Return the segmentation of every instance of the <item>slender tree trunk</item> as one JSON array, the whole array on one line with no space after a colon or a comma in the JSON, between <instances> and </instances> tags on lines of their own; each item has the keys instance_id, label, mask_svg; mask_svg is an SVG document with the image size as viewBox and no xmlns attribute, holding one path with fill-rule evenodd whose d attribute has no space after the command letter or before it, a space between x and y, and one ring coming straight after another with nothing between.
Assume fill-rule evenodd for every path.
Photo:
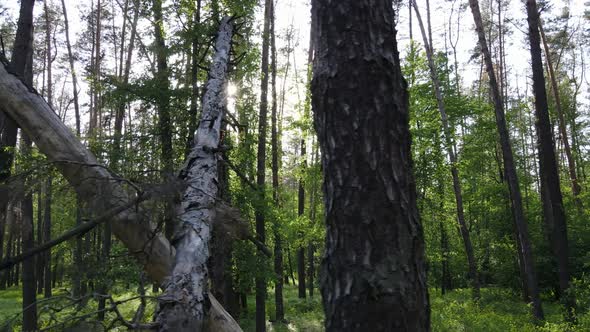
<instances>
[{"instance_id":1,"label":"slender tree trunk","mask_svg":"<svg viewBox=\"0 0 590 332\"><path fill-rule=\"evenodd\" d=\"M533 87L535 98L535 110L538 141L539 165L541 177L541 189L543 204L543 209L546 228L552 246L554 257L558 267L560 297L566 308L568 320L574 320L574 307L575 301L568 292L570 279L569 270L569 256L567 228L562 196L549 115L547 97L541 52L539 29L539 16L536 0L527 0L526 4L529 29L530 53L531 51L533 78ZM567 137L563 136L565 142Z\"/></svg>"},{"instance_id":2,"label":"slender tree trunk","mask_svg":"<svg viewBox=\"0 0 590 332\"><path fill-rule=\"evenodd\" d=\"M441 235L441 253L442 257L441 264L442 271L441 282L441 294L445 295L446 292L451 290L452 288L450 269L449 261L448 256L449 258L449 251L448 238L446 230L443 223L442 218L439 222L439 226Z\"/></svg>"},{"instance_id":3,"label":"slender tree trunk","mask_svg":"<svg viewBox=\"0 0 590 332\"><path fill-rule=\"evenodd\" d=\"M266 241L265 230L264 195L265 190L266 150L267 115L268 109L268 77L269 65L270 21L272 20L271 11L272 7L271 0L265 0L264 28L263 33L262 56L261 72L262 76L261 85L261 94L258 131L257 164L257 170L256 181L260 195L260 202L255 212L256 228L256 233L258 240L265 244ZM265 304L267 283L265 276L257 276L255 281L256 295L256 332L266 332L266 311ZM258 252L258 258L259 264L264 264L265 260L265 256L260 252Z\"/></svg>"},{"instance_id":4,"label":"slender tree trunk","mask_svg":"<svg viewBox=\"0 0 590 332\"><path fill-rule=\"evenodd\" d=\"M36 295L35 260L34 256L23 262L22 281L23 299L22 305L23 313L23 331L33 331L37 330L37 316ZM24 199L21 203L22 217L22 252L34 248L33 208L32 193L27 193ZM31 141L25 136L21 142L22 146L22 150L25 156L30 155Z\"/></svg>"},{"instance_id":5,"label":"slender tree trunk","mask_svg":"<svg viewBox=\"0 0 590 332\"><path fill-rule=\"evenodd\" d=\"M297 251L298 291L298 298L306 298L305 269L305 248L302 246L300 246ZM298 216L301 217L305 214L305 190L304 185L303 176L302 174L298 184ZM302 172L306 170L306 148L305 139L301 139L301 153L302 163L300 167Z\"/></svg>"},{"instance_id":6,"label":"slender tree trunk","mask_svg":"<svg viewBox=\"0 0 590 332\"><path fill-rule=\"evenodd\" d=\"M131 24L131 30L128 48L127 47L126 59L123 66L123 46L121 50L121 60L120 75L119 79L123 86L128 86L133 54L140 8L139 9L140 4L138 0L134 0L134 9L133 20ZM121 143L122 135L123 123L125 115L126 103L124 100L120 100L117 106L115 116L115 120L113 140L113 154L111 157L111 167L116 170L119 170L119 162L123 156ZM127 8L127 0L126 2L125 8Z\"/></svg>"},{"instance_id":7,"label":"slender tree trunk","mask_svg":"<svg viewBox=\"0 0 590 332\"><path fill-rule=\"evenodd\" d=\"M153 0L152 8L154 18L155 54L157 66L156 80L159 92L156 100L158 115L158 123L160 142L160 154L162 166L162 173L164 179L172 175L173 169L172 125L169 106L170 102L170 88L168 64L167 48L165 44L164 20L162 10L162 0ZM174 210L171 204L166 203L165 210L165 233L168 239L172 238L174 232L175 226Z\"/></svg>"},{"instance_id":8,"label":"slender tree trunk","mask_svg":"<svg viewBox=\"0 0 590 332\"><path fill-rule=\"evenodd\" d=\"M121 99L116 107L112 154L110 159L111 168L117 172L120 172L120 161L122 157L122 148L121 143L123 119L124 119L126 103ZM125 68L122 67L124 50L124 34L122 34L121 49L121 64L119 74L119 79L124 87L128 84L135 39L137 25L139 14L139 1L135 0L134 15L131 27L131 32L129 45L127 51L127 56L125 62ZM110 268L110 262L109 258L112 245L112 229L110 223L105 223L102 241L102 250L98 259L101 271L107 276ZM102 322L105 318L106 297L100 297L98 303L98 320ZM98 292L105 295L109 292L108 282L109 278L107 277L98 285ZM128 1L126 1L124 11L125 19L127 15ZM124 21L123 30L125 30L126 18Z\"/></svg>"},{"instance_id":9,"label":"slender tree trunk","mask_svg":"<svg viewBox=\"0 0 590 332\"><path fill-rule=\"evenodd\" d=\"M201 24L201 12L202 0L196 0L196 8L194 9L193 26L193 32L191 42L191 78L190 82L191 86L191 101L189 115L189 127L186 148L186 155L190 152L193 143L194 133L197 127L198 114L200 93L198 84L199 80L199 59Z\"/></svg>"},{"instance_id":10,"label":"slender tree trunk","mask_svg":"<svg viewBox=\"0 0 590 332\"><path fill-rule=\"evenodd\" d=\"M6 243L6 254L1 258L5 259L13 256L13 247L15 228L15 223L13 210L12 203L8 203L5 210L5 226L8 231L8 235ZM1 290L5 289L10 286L14 269L14 266L6 270L1 271L0 278L0 288Z\"/></svg>"},{"instance_id":11,"label":"slender tree trunk","mask_svg":"<svg viewBox=\"0 0 590 332\"><path fill-rule=\"evenodd\" d=\"M312 15L315 19L316 53L313 72L312 99L315 126L322 152L326 225L326 251L323 258L321 285L327 331L430 331L430 324L424 253L424 241L416 204L416 192L411 163L407 86L401 72L394 27L394 11L390 1L382 0L313 0Z\"/></svg>"},{"instance_id":12,"label":"slender tree trunk","mask_svg":"<svg viewBox=\"0 0 590 332\"><path fill-rule=\"evenodd\" d=\"M272 96L271 115L271 145L273 201L277 209L280 207L279 188L279 161L280 157L279 152L279 138L277 112L278 107L276 86L277 66L276 38L275 33L275 19L274 2L271 1L271 20L270 24L271 72L271 92ZM280 322L285 322L284 312L283 289L283 263L282 240L280 220L275 219L273 227L275 244L274 252L275 292L275 321Z\"/></svg>"},{"instance_id":13,"label":"slender tree trunk","mask_svg":"<svg viewBox=\"0 0 590 332\"><path fill-rule=\"evenodd\" d=\"M101 108L100 102L101 68L102 56L101 52L102 26L101 22L102 20L102 7L101 0L98 0L96 8L96 16L94 36L93 53L93 61L92 70L93 70L91 99L92 99L91 111L89 127L89 138L96 138L100 129L99 125Z\"/></svg>"},{"instance_id":14,"label":"slender tree trunk","mask_svg":"<svg viewBox=\"0 0 590 332\"><path fill-rule=\"evenodd\" d=\"M4 206L0 206L1 210L0 211L0 260L4 260L4 244L5 232L7 228L8 224L7 222L8 216L8 211L6 207ZM0 290L4 290L5 288L3 281L4 279L4 275L8 272L4 270L0 272Z\"/></svg>"},{"instance_id":15,"label":"slender tree trunk","mask_svg":"<svg viewBox=\"0 0 590 332\"><path fill-rule=\"evenodd\" d=\"M62 8L64 19L64 24L66 40L66 44L68 52L68 58L72 82L73 100L75 112L76 133L77 137L81 137L81 131L80 110L78 96L78 86L77 77L69 34L69 22L66 9L65 0L62 0ZM76 298L81 295L81 276L83 273L82 260L82 237L78 237L76 240L76 246L74 252L74 260L76 272L73 275L72 288L73 294ZM81 201L77 194L76 199L76 225L79 226L82 221L81 211L82 213Z\"/></svg>"},{"instance_id":16,"label":"slender tree trunk","mask_svg":"<svg viewBox=\"0 0 590 332\"><path fill-rule=\"evenodd\" d=\"M444 185L442 181L439 182L440 204L439 211L442 211L438 214L440 234L441 264L441 294L443 295L452 289L452 279L450 271L449 256L449 244L447 232L443 220L443 215L445 199L444 192Z\"/></svg>"},{"instance_id":17,"label":"slender tree trunk","mask_svg":"<svg viewBox=\"0 0 590 332\"><path fill-rule=\"evenodd\" d=\"M43 232L44 228L43 223L43 215L44 211L43 206L43 186L39 186L39 188L37 191L37 229L36 227L37 232L36 245L43 243ZM45 259L44 253L39 255L35 256L36 261L35 265L36 269L35 274L36 274L37 288L37 294L43 294L43 289L44 283L43 279Z\"/></svg>"},{"instance_id":18,"label":"slender tree trunk","mask_svg":"<svg viewBox=\"0 0 590 332\"><path fill-rule=\"evenodd\" d=\"M46 95L48 104L53 108L53 99L52 60L52 34L51 30L52 24L50 20L50 15L47 0L44 0L44 15L46 26L46 31L45 40L46 46L47 90ZM51 176L49 173L45 185L45 193L43 231L43 237L38 239L38 243L42 243L42 241L49 241L51 236L51 197L52 185ZM43 261L42 267L45 273L38 273L39 280L40 289L45 288L45 297L47 298L51 297L51 248L42 255L37 256ZM37 209L42 209L39 205Z\"/></svg>"},{"instance_id":19,"label":"slender tree trunk","mask_svg":"<svg viewBox=\"0 0 590 332\"><path fill-rule=\"evenodd\" d=\"M52 179L50 175L46 180L45 189L45 199L44 206L45 210L44 214L43 233L43 241L46 242L51 240L51 230L52 220L51 215L52 193ZM51 260L52 256L51 253L51 248L45 252L44 263L44 274L43 278L44 282L43 289L44 287L44 297L48 298L52 296L52 290L51 283L52 277Z\"/></svg>"},{"instance_id":20,"label":"slender tree trunk","mask_svg":"<svg viewBox=\"0 0 590 332\"><path fill-rule=\"evenodd\" d=\"M287 245L286 251L287 249L287 258L289 274L290 275L292 284L295 285L295 279L292 260L291 253L291 251L289 247Z\"/></svg>"},{"instance_id":21,"label":"slender tree trunk","mask_svg":"<svg viewBox=\"0 0 590 332\"><path fill-rule=\"evenodd\" d=\"M469 273L472 284L472 295L475 300L479 299L480 293L479 277L473 248L470 237L469 231L467 227L464 214L462 188L457 165L457 161L451 129L449 125L441 89L441 85L433 58L433 47L429 44L419 10L415 0L412 0L416 15L421 31L426 51L431 77L439 111L441 118L446 147L450 162L454 193L456 204L457 220L468 260Z\"/></svg>"},{"instance_id":22,"label":"slender tree trunk","mask_svg":"<svg viewBox=\"0 0 590 332\"><path fill-rule=\"evenodd\" d=\"M523 263L525 270L525 274L522 278L527 279L528 291L532 304L532 310L533 314L536 319L543 320L544 316L541 304L531 245L529 237L528 226L524 217L521 194L509 136L506 122L503 103L497 82L491 57L487 44L483 26L478 0L469 0L470 5L478 35L479 42L484 58L486 69L488 74L491 93L494 105L497 129L499 134L504 166L505 176L507 180L509 189L513 216L521 246Z\"/></svg>"},{"instance_id":23,"label":"slender tree trunk","mask_svg":"<svg viewBox=\"0 0 590 332\"><path fill-rule=\"evenodd\" d=\"M567 160L569 176L570 176L571 185L574 196L578 196L580 194L581 188L578 181L575 160L573 157L568 137L564 115L556 76L547 41L540 20L537 20L541 39L543 43L547 65L549 69L549 76L552 90L554 97L557 115L558 115L558 128L563 141L565 151ZM578 199L577 199L578 203L582 202Z\"/></svg>"}]
</instances>

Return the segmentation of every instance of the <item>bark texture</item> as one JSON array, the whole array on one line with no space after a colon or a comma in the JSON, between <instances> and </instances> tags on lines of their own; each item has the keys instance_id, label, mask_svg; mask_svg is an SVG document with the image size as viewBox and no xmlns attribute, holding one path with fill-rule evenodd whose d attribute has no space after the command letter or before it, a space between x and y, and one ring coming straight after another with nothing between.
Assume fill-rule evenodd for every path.
<instances>
[{"instance_id":1,"label":"bark texture","mask_svg":"<svg viewBox=\"0 0 590 332\"><path fill-rule=\"evenodd\" d=\"M228 16L222 21L215 46L216 52L212 62L203 102L203 110L201 120L195 136L195 144L187 160L187 166L184 171L183 177L188 185L182 197L179 229L175 237L177 243L174 268L170 277L164 283L165 292L159 299L159 310L157 319L160 331L202 331L207 313L211 305L208 296L208 276L207 261L209 257L209 245L213 224L216 217L216 199L218 192L218 175L219 143L226 99L226 76L229 63L233 25Z\"/></svg>"},{"instance_id":2,"label":"bark texture","mask_svg":"<svg viewBox=\"0 0 590 332\"><path fill-rule=\"evenodd\" d=\"M322 152L326 225L326 252L322 263L321 289L326 317L326 331L428 331L430 324L425 266L423 234L416 205L416 194L411 161L407 87L401 73L394 29L394 13L390 0L345 0L341 1L313 0L312 5L316 41L312 88L312 100L315 126Z\"/></svg>"}]
</instances>

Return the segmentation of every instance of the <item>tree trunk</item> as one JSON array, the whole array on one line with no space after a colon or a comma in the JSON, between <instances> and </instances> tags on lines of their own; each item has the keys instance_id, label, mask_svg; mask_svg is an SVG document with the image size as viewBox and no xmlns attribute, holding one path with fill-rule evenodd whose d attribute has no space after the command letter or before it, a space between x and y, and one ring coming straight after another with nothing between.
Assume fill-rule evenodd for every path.
<instances>
[{"instance_id":1,"label":"tree trunk","mask_svg":"<svg viewBox=\"0 0 590 332\"><path fill-rule=\"evenodd\" d=\"M201 331L205 329L204 324L207 312L212 304L208 299L208 276L207 261L209 257L209 243L211 231L216 217L218 186L217 188L219 143L221 136L221 123L223 118L226 99L226 77L230 54L233 25L228 17L223 19L215 46L216 52L209 73L209 79L203 101L203 111L200 124L196 134L194 147L188 158L183 176L188 185L182 197L180 220L181 226L177 234L176 257L172 275L164 284L165 292L159 299L159 309L157 315L160 331Z\"/></svg>"},{"instance_id":2,"label":"tree trunk","mask_svg":"<svg viewBox=\"0 0 590 332\"><path fill-rule=\"evenodd\" d=\"M31 57L28 55L32 54L33 32L33 14L34 0L23 0L21 2L17 29L10 66L11 70L16 74L22 77L31 77L32 82L32 64L28 63ZM0 129L0 182L3 182L11 176L12 167L16 145L18 128L16 122L9 115L5 113L4 106L0 104L0 122L3 126ZM11 269L3 273L1 283L3 287L9 287L12 279ZM0 216L3 215L7 218L10 211L7 210L7 205L0 203ZM7 256L10 256L11 247L7 248ZM13 243L9 239L8 246Z\"/></svg>"},{"instance_id":3,"label":"tree trunk","mask_svg":"<svg viewBox=\"0 0 590 332\"><path fill-rule=\"evenodd\" d=\"M8 217L8 213L7 208L0 204L0 208L2 208L2 210L0 210L0 260L4 260L4 244L5 232L7 228L8 224L7 221ZM7 271L0 271L0 290L4 290L5 288L3 281L4 280L4 276Z\"/></svg>"},{"instance_id":4,"label":"tree trunk","mask_svg":"<svg viewBox=\"0 0 590 332\"><path fill-rule=\"evenodd\" d=\"M271 19L270 26L271 70L271 92L272 96L271 115L271 146L273 201L277 209L280 209L279 186L279 161L280 157L279 153L280 149L278 126L277 111L278 106L276 85L277 67L276 37L275 32L275 19L274 2L271 1ZM285 322L284 312L283 289L283 262L282 241L280 220L275 218L273 227L275 244L274 250L275 294L275 320L278 322Z\"/></svg>"},{"instance_id":5,"label":"tree trunk","mask_svg":"<svg viewBox=\"0 0 590 332\"><path fill-rule=\"evenodd\" d=\"M23 262L22 280L23 300L22 304L23 314L23 331L37 331L37 325L36 286L35 271L35 258L31 257ZM32 193L27 193L24 199L21 203L22 217L22 225L21 229L22 233L22 252L34 248L33 208ZM31 142L26 136L21 142L24 155L26 156L30 154Z\"/></svg>"},{"instance_id":6,"label":"tree trunk","mask_svg":"<svg viewBox=\"0 0 590 332\"><path fill-rule=\"evenodd\" d=\"M572 189L574 196L578 196L580 194L581 188L578 181L575 161L573 157L570 145L566 128L566 123L562 107L560 95L554 68L551 58L548 45L543 28L539 19L537 19L541 39L543 43L547 65L549 69L549 77L555 101L556 110L558 117L558 128L563 141L568 165L568 170L570 178ZM578 203L582 202L578 199L576 199Z\"/></svg>"},{"instance_id":7,"label":"tree trunk","mask_svg":"<svg viewBox=\"0 0 590 332\"><path fill-rule=\"evenodd\" d=\"M93 76L91 86L92 90L91 95L91 110L89 128L89 137L96 138L100 130L99 124L101 108L100 101L100 90L101 68L102 56L101 52L102 24L101 25L102 7L101 0L97 0L95 28L94 34L92 72Z\"/></svg>"},{"instance_id":8,"label":"tree trunk","mask_svg":"<svg viewBox=\"0 0 590 332\"><path fill-rule=\"evenodd\" d=\"M479 277L473 248L470 237L469 231L467 227L464 214L462 188L457 165L457 157L455 153L456 148L452 136L451 129L449 125L441 89L441 85L433 58L433 48L426 34L419 10L415 0L412 0L412 4L415 10L417 19L422 35L428 61L431 77L439 111L441 118L446 147L450 162L454 193L456 204L457 220L465 249L468 262L469 274L472 284L472 295L475 300L479 299L480 293Z\"/></svg>"},{"instance_id":9,"label":"tree trunk","mask_svg":"<svg viewBox=\"0 0 590 332\"><path fill-rule=\"evenodd\" d=\"M43 243L43 234L44 230L43 221L43 215L44 211L43 206L43 190L44 186L39 186L39 189L37 191L37 229L36 227L37 232L36 245ZM36 269L35 273L36 275L37 287L37 294L42 294L43 292L44 280L43 282L44 267L45 261L44 263L45 256L44 254L35 256L36 261L35 265Z\"/></svg>"},{"instance_id":10,"label":"tree trunk","mask_svg":"<svg viewBox=\"0 0 590 332\"><path fill-rule=\"evenodd\" d=\"M430 324L424 252L424 241L416 204L416 194L411 162L407 87L401 73L394 27L394 12L390 1L348 0L341 1L313 0L311 13L315 18L316 54L313 71L312 96L314 123L322 152L326 225L326 250L322 265L321 289L326 317L325 324L327 331L377 331L392 330L429 331Z\"/></svg>"},{"instance_id":11,"label":"tree trunk","mask_svg":"<svg viewBox=\"0 0 590 332\"><path fill-rule=\"evenodd\" d=\"M549 114L540 44L539 25L539 16L536 0L527 0L526 4L529 29L529 37L533 76L533 89L535 97L535 110L538 141L539 165L541 180L541 189L543 204L543 211L546 228L552 246L554 257L558 267L560 297L566 308L566 317L570 320L574 319L574 307L575 301L568 292L570 279L568 262L569 256L567 228L556 158ZM558 88L554 85L554 91ZM563 136L565 142L567 137Z\"/></svg>"},{"instance_id":12,"label":"tree trunk","mask_svg":"<svg viewBox=\"0 0 590 332\"><path fill-rule=\"evenodd\" d=\"M170 90L169 73L167 61L167 48L165 44L164 20L162 10L162 0L153 0L152 8L154 19L155 53L157 67L157 71L155 79L159 91L156 100L158 115L158 124L160 143L160 152L161 162L163 166L162 173L164 179L171 176L173 171L173 161L172 132L170 112L169 108L170 100ZM175 229L174 207L170 204L166 203L164 208L165 234L168 239L172 239Z\"/></svg>"},{"instance_id":13,"label":"tree trunk","mask_svg":"<svg viewBox=\"0 0 590 332\"><path fill-rule=\"evenodd\" d=\"M44 15L46 26L45 42L46 46L47 89L46 96L49 106L53 108L53 94L52 71L52 45L51 36L52 38L50 15L47 0L44 0ZM49 241L51 236L51 192L52 188L51 175L49 174L45 184L44 220L43 221L43 237L38 239L38 243L45 241ZM42 267L45 273L39 273L39 284L44 281L42 286L45 288L45 298L51 297L51 248L42 255L37 256L43 261ZM39 205L37 209L42 209Z\"/></svg>"},{"instance_id":14,"label":"tree trunk","mask_svg":"<svg viewBox=\"0 0 590 332\"><path fill-rule=\"evenodd\" d=\"M45 189L44 215L43 230L43 241L46 242L51 240L51 226L52 222L51 215L52 193L52 179L50 175L46 180ZM51 259L51 248L45 252L44 263L44 272L43 279L44 297L48 298L52 296L52 291L51 282L52 278Z\"/></svg>"},{"instance_id":15,"label":"tree trunk","mask_svg":"<svg viewBox=\"0 0 590 332\"><path fill-rule=\"evenodd\" d=\"M314 275L315 271L314 260L314 252L315 250L313 240L308 243L308 259L307 284L310 297L313 297L314 291ZM307 86L311 87L314 48L313 37L313 33L310 33L310 42L308 51L307 72ZM310 196L309 209L310 222L313 226L315 223L315 215L316 189L315 180L312 180L309 198ZM305 113L304 118L311 116L311 91L307 91L304 109ZM316 144L315 145L313 140L311 145L312 149L311 163L312 167L319 158L314 158L313 153L318 153L318 148Z\"/></svg>"},{"instance_id":16,"label":"tree trunk","mask_svg":"<svg viewBox=\"0 0 590 332\"><path fill-rule=\"evenodd\" d=\"M32 73L32 64L28 64L26 54L32 51L33 35L33 14L34 0L23 0L21 2L17 29L11 61L11 67L12 71L22 76L29 71ZM0 182L6 180L11 174L11 169L14 157L14 150L17 140L17 125L13 119L5 114L0 105L0 117L2 117L4 127L0 131Z\"/></svg>"},{"instance_id":17,"label":"tree trunk","mask_svg":"<svg viewBox=\"0 0 590 332\"><path fill-rule=\"evenodd\" d=\"M193 22L193 28L191 44L191 82L190 80L191 88L191 101L189 115L189 127L186 148L186 154L190 153L193 143L194 133L197 128L197 125L200 93L198 84L199 78L199 53L200 47L199 43L202 0L196 0L196 8L194 9Z\"/></svg>"},{"instance_id":18,"label":"tree trunk","mask_svg":"<svg viewBox=\"0 0 590 332\"><path fill-rule=\"evenodd\" d=\"M69 22L66 9L65 0L62 0L62 8L64 19L64 24L66 40L66 44L68 52L68 58L72 82L73 100L75 112L76 133L77 137L81 137L81 131L80 110L78 96L78 87L77 74L75 69L74 60L69 34ZM82 259L82 238L78 237L76 240L76 247L74 251L74 259L76 272L73 275L72 288L73 294L76 298L81 295L81 275L83 274ZM78 227L81 224L82 220L81 212L82 210L80 197L76 196L76 223Z\"/></svg>"},{"instance_id":19,"label":"tree trunk","mask_svg":"<svg viewBox=\"0 0 590 332\"><path fill-rule=\"evenodd\" d=\"M119 168L119 162L123 156L122 155L122 145L121 147L122 130L125 113L126 102L122 99L118 103L115 115L115 119L113 141L113 153L111 157L111 167L117 171ZM140 5L138 0L134 0L134 11L128 48L127 49L126 59L124 64L121 68L121 74L119 78L123 87L127 86L129 82L130 71L131 67L136 35L138 19L139 17ZM123 55L123 50L121 50L121 55Z\"/></svg>"},{"instance_id":20,"label":"tree trunk","mask_svg":"<svg viewBox=\"0 0 590 332\"><path fill-rule=\"evenodd\" d=\"M306 298L305 267L305 248L301 244L297 251L297 264L298 292L298 298ZM303 179L303 175L302 174L298 184L298 215L301 219L305 212L305 191ZM306 151L305 140L301 138L301 156L302 160L301 171L303 172L306 167L306 160L305 162ZM300 236L304 236L301 233Z\"/></svg>"},{"instance_id":21,"label":"tree trunk","mask_svg":"<svg viewBox=\"0 0 590 332\"><path fill-rule=\"evenodd\" d=\"M265 0L264 28L263 33L261 73L262 74L261 85L261 94L258 133L257 162L257 168L256 181L260 195L260 202L257 207L255 212L256 230L256 236L261 243L266 243L265 228L265 208L264 203L266 159L266 139L267 123L268 101L268 77L269 65L270 21L272 20L271 11L272 7L271 0ZM256 277L255 283L256 293L256 332L266 332L266 310L265 306L267 282L265 277L261 275ZM260 252L258 252L258 260L259 264L264 264L265 260L265 256Z\"/></svg>"},{"instance_id":22,"label":"tree trunk","mask_svg":"<svg viewBox=\"0 0 590 332\"><path fill-rule=\"evenodd\" d=\"M539 292L532 251L528 230L528 226L524 217L521 194L509 136L505 117L504 108L495 73L489 49L488 48L484 30L478 0L469 0L470 7L473 15L479 42L483 55L488 76L495 111L496 123L501 145L505 174L508 184L510 195L513 216L522 250L522 256L525 273L522 278L527 280L528 292L532 302L532 312L535 318L541 320L544 318L541 302L539 296Z\"/></svg>"},{"instance_id":23,"label":"tree trunk","mask_svg":"<svg viewBox=\"0 0 590 332\"><path fill-rule=\"evenodd\" d=\"M8 231L8 235L6 243L6 252L5 256L2 256L3 260L13 256L13 247L15 228L15 223L13 209L10 201L5 208L5 226ZM0 290L3 290L10 286L12 274L15 267L10 268L2 271L0 271Z\"/></svg>"}]
</instances>

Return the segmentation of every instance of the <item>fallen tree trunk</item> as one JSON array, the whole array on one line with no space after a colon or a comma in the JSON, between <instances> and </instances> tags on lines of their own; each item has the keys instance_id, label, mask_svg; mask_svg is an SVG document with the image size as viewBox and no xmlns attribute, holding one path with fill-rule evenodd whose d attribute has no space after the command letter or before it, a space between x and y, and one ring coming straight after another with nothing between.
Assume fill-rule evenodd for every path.
<instances>
[{"instance_id":1,"label":"fallen tree trunk","mask_svg":"<svg viewBox=\"0 0 590 332\"><path fill-rule=\"evenodd\" d=\"M125 207L131 201L135 200L139 194L128 189L126 180L120 178L98 163L96 159L61 121L43 98L33 89L25 84L7 69L7 64L0 61L0 109L17 123L31 138L40 150L56 167L74 188L82 200L86 202L93 211L102 211ZM152 280L161 284L171 272L173 265L178 267L178 261L174 264L175 250L164 236L156 229L156 225L142 212L141 205L136 207L124 209L110 220L114 233L137 259ZM241 331L240 327L215 299L211 297L211 308L208 313L207 322L207 329L211 331ZM196 181L189 185L193 188L198 188L204 180L192 178ZM198 237L192 236L184 245L190 245L190 241L200 241ZM208 142L203 146L211 146L212 143ZM203 118L202 123L207 122L207 118ZM185 251L181 246L181 252Z\"/></svg>"},{"instance_id":2,"label":"fallen tree trunk","mask_svg":"<svg viewBox=\"0 0 590 332\"><path fill-rule=\"evenodd\" d=\"M61 121L42 97L16 77L8 72L3 63L0 67L0 108L18 124L35 143L39 149L55 165L76 191L81 199L87 203L93 211L104 211L123 206L133 199L134 194L129 193L121 179L114 176L104 167L99 164L96 159ZM153 280L162 281L171 270L174 251L167 240L155 231L155 226L143 217L138 209L127 209L113 218L112 223L114 233L127 247L143 266Z\"/></svg>"}]
</instances>

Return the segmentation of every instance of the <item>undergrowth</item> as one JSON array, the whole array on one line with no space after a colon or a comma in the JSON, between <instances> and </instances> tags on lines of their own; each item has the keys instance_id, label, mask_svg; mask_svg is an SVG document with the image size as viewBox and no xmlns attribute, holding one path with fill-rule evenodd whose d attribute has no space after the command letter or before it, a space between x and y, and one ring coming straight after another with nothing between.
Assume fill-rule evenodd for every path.
<instances>
[{"instance_id":1,"label":"undergrowth","mask_svg":"<svg viewBox=\"0 0 590 332\"><path fill-rule=\"evenodd\" d=\"M475 332L479 331L502 332L537 332L590 331L590 314L587 307L588 299L580 298L576 325L565 323L563 319L563 309L559 304L544 297L543 305L546 321L536 325L530 313L530 308L515 294L504 288L486 288L481 290L481 298L477 303L471 300L471 293L469 289L458 289L441 296L438 289L430 289L431 315L432 332ZM274 322L274 290L269 289L266 305L267 315L267 330L280 332L295 331L323 331L323 313L320 294L317 290L314 298L299 299L297 288L291 285L286 285L284 291L285 315L286 322ZM67 306L68 302L64 288L55 290L56 299L44 300L40 298L39 309L40 328L54 327L51 331L63 331L67 325L59 325L59 322L68 321L71 317L89 314L87 321L96 320L96 301L91 298L82 310L74 306ZM20 289L14 288L0 291L0 331L20 330L21 320L22 295ZM255 301L252 294L248 299L248 309L243 311L239 320L240 325L246 332L255 330ZM140 300L133 300L119 305L120 312L128 319L132 319ZM115 300L123 300L137 296L133 289L115 289ZM145 314L146 321L152 317L154 305L152 300ZM114 327L111 331L123 331L127 329L119 325ZM106 321L111 321L115 318L113 313L108 313ZM55 311L60 305L65 306L62 310ZM3 329L8 321L9 329Z\"/></svg>"}]
</instances>

